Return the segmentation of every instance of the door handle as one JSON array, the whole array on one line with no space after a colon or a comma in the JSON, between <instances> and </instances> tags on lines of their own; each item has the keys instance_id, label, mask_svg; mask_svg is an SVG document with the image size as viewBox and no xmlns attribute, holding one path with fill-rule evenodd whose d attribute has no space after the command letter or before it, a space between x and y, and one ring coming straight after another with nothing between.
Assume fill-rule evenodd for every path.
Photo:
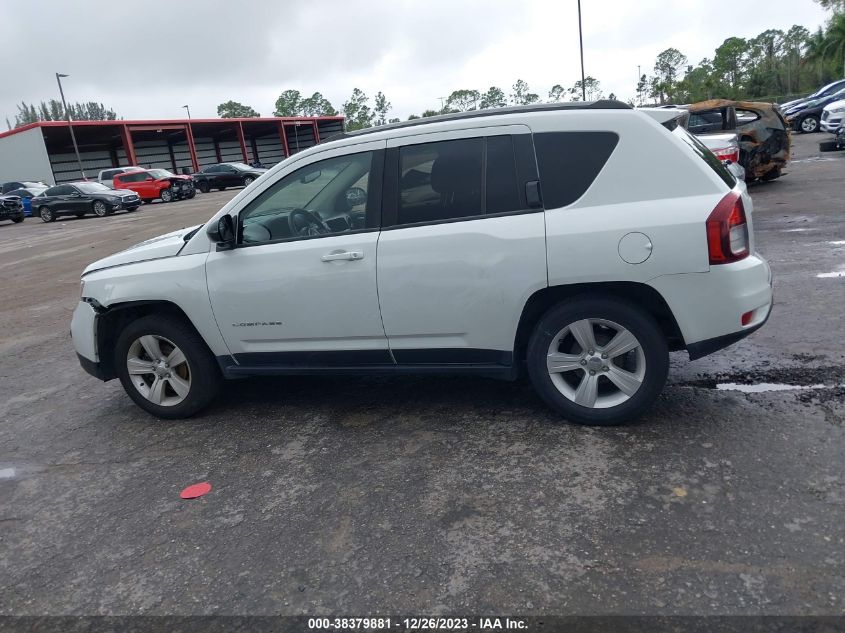
<instances>
[{"instance_id":1,"label":"door handle","mask_svg":"<svg viewBox=\"0 0 845 633\"><path fill-rule=\"evenodd\" d=\"M323 262L340 261L346 260L347 261L360 260L364 258L364 253L359 251L346 251L344 252L339 252L327 254L322 256L321 259Z\"/></svg>"}]
</instances>

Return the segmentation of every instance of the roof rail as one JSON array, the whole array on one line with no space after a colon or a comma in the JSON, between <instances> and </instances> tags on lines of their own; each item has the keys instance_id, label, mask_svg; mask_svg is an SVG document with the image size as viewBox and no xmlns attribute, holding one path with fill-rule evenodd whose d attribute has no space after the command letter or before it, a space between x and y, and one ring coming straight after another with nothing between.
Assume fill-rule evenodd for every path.
<instances>
[{"instance_id":1,"label":"roof rail","mask_svg":"<svg viewBox=\"0 0 845 633\"><path fill-rule=\"evenodd\" d=\"M561 102L492 108L445 114L420 118L402 122L377 126L331 136L326 141L359 136L387 130L392 130L439 122L459 120L498 115L563 110L599 110L634 109L630 105L617 100L600 100L588 102Z\"/></svg>"}]
</instances>

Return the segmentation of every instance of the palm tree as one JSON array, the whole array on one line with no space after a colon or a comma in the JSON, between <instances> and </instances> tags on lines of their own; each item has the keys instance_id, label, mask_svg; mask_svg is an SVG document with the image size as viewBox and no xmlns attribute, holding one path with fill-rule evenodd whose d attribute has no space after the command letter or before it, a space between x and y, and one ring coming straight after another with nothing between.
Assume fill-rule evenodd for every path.
<instances>
[{"instance_id":1,"label":"palm tree","mask_svg":"<svg viewBox=\"0 0 845 633\"><path fill-rule=\"evenodd\" d=\"M819 73L819 82L823 82L824 78L824 59L826 51L826 47L827 41L824 32L820 26L817 31L810 36L807 41L806 51L804 61L814 63L818 69Z\"/></svg>"},{"instance_id":2,"label":"palm tree","mask_svg":"<svg viewBox=\"0 0 845 633\"><path fill-rule=\"evenodd\" d=\"M833 15L825 33L825 38L824 51L825 55L830 54L832 58L843 62L843 75L845 75L845 13L837 13Z\"/></svg>"}]
</instances>

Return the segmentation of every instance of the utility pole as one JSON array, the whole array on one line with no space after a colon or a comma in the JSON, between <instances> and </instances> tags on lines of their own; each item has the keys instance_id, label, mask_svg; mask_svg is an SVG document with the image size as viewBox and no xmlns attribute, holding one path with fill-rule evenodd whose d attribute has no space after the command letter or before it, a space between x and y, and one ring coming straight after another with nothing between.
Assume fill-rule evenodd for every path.
<instances>
[{"instance_id":1,"label":"utility pole","mask_svg":"<svg viewBox=\"0 0 845 633\"><path fill-rule=\"evenodd\" d=\"M56 73L56 77L69 130L78 164L83 180L87 180L84 170L74 131L72 126L70 113L67 107L61 81L61 78L70 76L65 74Z\"/></svg>"},{"instance_id":2,"label":"utility pole","mask_svg":"<svg viewBox=\"0 0 845 633\"><path fill-rule=\"evenodd\" d=\"M581 0L578 0L577 4L578 8L579 43L580 45L581 74L582 88L582 100L586 102L586 91L585 80L584 61L583 42L582 29L581 6Z\"/></svg>"}]
</instances>

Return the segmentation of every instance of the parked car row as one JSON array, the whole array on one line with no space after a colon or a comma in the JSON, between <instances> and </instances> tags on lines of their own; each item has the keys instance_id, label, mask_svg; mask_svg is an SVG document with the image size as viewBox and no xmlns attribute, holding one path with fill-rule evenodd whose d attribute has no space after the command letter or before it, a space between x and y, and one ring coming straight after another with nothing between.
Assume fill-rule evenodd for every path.
<instances>
[{"instance_id":1,"label":"parked car row","mask_svg":"<svg viewBox=\"0 0 845 633\"><path fill-rule=\"evenodd\" d=\"M792 129L800 133L812 133L821 131L825 108L835 102L845 100L845 78L826 85L807 97L782 104L780 107ZM833 132L836 130L826 129L825 131Z\"/></svg>"}]
</instances>

